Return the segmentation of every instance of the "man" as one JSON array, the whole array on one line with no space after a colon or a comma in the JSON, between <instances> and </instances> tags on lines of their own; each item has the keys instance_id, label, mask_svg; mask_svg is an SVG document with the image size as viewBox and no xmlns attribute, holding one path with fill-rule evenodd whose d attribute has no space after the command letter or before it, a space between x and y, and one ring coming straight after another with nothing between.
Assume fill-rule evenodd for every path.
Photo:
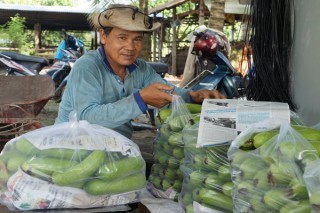
<instances>
[{"instance_id":1,"label":"man","mask_svg":"<svg viewBox=\"0 0 320 213\"><path fill-rule=\"evenodd\" d=\"M174 88L175 93L181 96L187 102L202 102L204 98L224 98L219 92L215 91L203 90L195 92L175 87L160 76L143 60L138 58L143 46L143 37L144 33L152 32L160 26L160 23L154 23L153 20L137 8L129 5L116 4L110 6L104 11L94 17L92 23L95 28L99 28L100 40L101 46L95 51L89 52L76 61L69 77L67 86L61 101L57 118L55 123L67 122L70 111L76 111L78 120L86 120L92 123L111 128L129 138L132 136L132 132L131 119L136 118L147 110L149 105L160 108L172 102L172 96L170 93Z\"/></svg>"},{"instance_id":2,"label":"man","mask_svg":"<svg viewBox=\"0 0 320 213\"><path fill-rule=\"evenodd\" d=\"M82 41L69 34L68 35L64 29L62 29L63 38L64 38L60 43L56 50L54 58L56 62L57 61L62 60L64 56L64 53L60 50L65 49L71 49L79 53L77 56L79 57L83 55L86 51L85 47Z\"/></svg>"}]
</instances>

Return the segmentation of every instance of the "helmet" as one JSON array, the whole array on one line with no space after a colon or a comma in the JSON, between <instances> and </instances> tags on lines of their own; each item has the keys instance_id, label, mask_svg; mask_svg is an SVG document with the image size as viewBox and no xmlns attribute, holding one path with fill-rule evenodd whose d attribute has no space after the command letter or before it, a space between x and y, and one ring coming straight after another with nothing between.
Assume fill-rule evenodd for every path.
<instances>
[{"instance_id":1,"label":"helmet","mask_svg":"<svg viewBox=\"0 0 320 213\"><path fill-rule=\"evenodd\" d=\"M194 32L194 34L196 37L194 43L193 50L192 48L192 53L197 55L206 57L215 55L218 50L220 50L220 47L218 39L216 33L207 29L208 30L206 30L202 32Z\"/></svg>"}]
</instances>

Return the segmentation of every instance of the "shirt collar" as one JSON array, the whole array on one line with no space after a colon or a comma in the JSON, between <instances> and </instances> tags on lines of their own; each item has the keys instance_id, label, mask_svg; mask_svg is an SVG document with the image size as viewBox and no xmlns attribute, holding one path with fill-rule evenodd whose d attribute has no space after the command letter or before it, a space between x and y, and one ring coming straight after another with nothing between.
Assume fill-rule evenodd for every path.
<instances>
[{"instance_id":1,"label":"shirt collar","mask_svg":"<svg viewBox=\"0 0 320 213\"><path fill-rule=\"evenodd\" d=\"M113 69L112 68L109 63L105 54L103 45L101 44L99 48L99 52L102 57L105 64L110 70L110 71L114 73ZM131 74L134 70L135 71L138 66L138 64L136 60L133 64L127 66L127 68Z\"/></svg>"}]
</instances>

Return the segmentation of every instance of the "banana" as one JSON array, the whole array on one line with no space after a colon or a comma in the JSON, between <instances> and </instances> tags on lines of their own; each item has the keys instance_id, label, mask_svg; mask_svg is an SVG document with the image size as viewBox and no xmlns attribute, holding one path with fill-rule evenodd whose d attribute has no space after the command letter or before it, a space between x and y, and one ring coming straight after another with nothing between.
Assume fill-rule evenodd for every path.
<instances>
[{"instance_id":1,"label":"banana","mask_svg":"<svg viewBox=\"0 0 320 213\"><path fill-rule=\"evenodd\" d=\"M223 193L224 194L230 197L232 197L232 192L234 184L234 183L230 181L231 182L227 182L222 185L222 189Z\"/></svg>"},{"instance_id":2,"label":"banana","mask_svg":"<svg viewBox=\"0 0 320 213\"><path fill-rule=\"evenodd\" d=\"M277 130L269 130L271 131L266 131L260 132L254 135L253 140L253 146L256 148L258 148L264 144L268 141L275 136L279 134L279 131Z\"/></svg>"},{"instance_id":3,"label":"banana","mask_svg":"<svg viewBox=\"0 0 320 213\"><path fill-rule=\"evenodd\" d=\"M185 105L191 114L201 113L202 107L202 105L193 103L185 103Z\"/></svg>"},{"instance_id":4,"label":"banana","mask_svg":"<svg viewBox=\"0 0 320 213\"><path fill-rule=\"evenodd\" d=\"M141 157L128 157L126 158L109 162L102 165L96 175L98 177L103 180L108 181L114 180L116 178L121 178L140 171L144 171L145 166L145 162L143 158Z\"/></svg>"},{"instance_id":5,"label":"banana","mask_svg":"<svg viewBox=\"0 0 320 213\"><path fill-rule=\"evenodd\" d=\"M165 109L161 109L158 114L159 119L160 123L161 124L165 123L167 119L171 114L172 113L172 109L171 108L167 108Z\"/></svg>"},{"instance_id":6,"label":"banana","mask_svg":"<svg viewBox=\"0 0 320 213\"><path fill-rule=\"evenodd\" d=\"M231 197L225 195L214 190L206 189L207 188L202 188L199 192L199 198L201 202L210 206L216 207L232 212L233 210L233 201Z\"/></svg>"},{"instance_id":7,"label":"banana","mask_svg":"<svg viewBox=\"0 0 320 213\"><path fill-rule=\"evenodd\" d=\"M174 157L180 160L184 158L185 157L184 152L184 148L182 147L177 147L172 149L172 153L173 157Z\"/></svg>"},{"instance_id":8,"label":"banana","mask_svg":"<svg viewBox=\"0 0 320 213\"><path fill-rule=\"evenodd\" d=\"M52 175L52 180L54 184L62 186L65 186L79 182L85 181L91 177L100 167L104 162L106 158L106 153L103 151L99 150L95 150L87 156L84 160L72 167L65 170L66 171L60 172L54 172Z\"/></svg>"},{"instance_id":9,"label":"banana","mask_svg":"<svg viewBox=\"0 0 320 213\"><path fill-rule=\"evenodd\" d=\"M168 140L168 144L172 146L176 146L180 147L184 145L183 141L182 140L182 136L181 132L174 132L169 136Z\"/></svg>"},{"instance_id":10,"label":"banana","mask_svg":"<svg viewBox=\"0 0 320 213\"><path fill-rule=\"evenodd\" d=\"M291 202L292 202L287 195L287 193L285 190L275 189L270 189L270 190L266 192L263 199L266 206L272 209L277 211L280 209L285 205Z\"/></svg>"},{"instance_id":11,"label":"banana","mask_svg":"<svg viewBox=\"0 0 320 213\"><path fill-rule=\"evenodd\" d=\"M290 185L290 191L291 193L294 197L299 199L299 200L303 199L307 199L309 198L308 193L308 191L305 185L303 180L300 180L296 178L295 178L290 182L289 187Z\"/></svg>"},{"instance_id":12,"label":"banana","mask_svg":"<svg viewBox=\"0 0 320 213\"><path fill-rule=\"evenodd\" d=\"M217 174L211 173L209 173L203 181L204 185L206 188L218 191L222 191L222 189L223 181L219 178Z\"/></svg>"},{"instance_id":13,"label":"banana","mask_svg":"<svg viewBox=\"0 0 320 213\"><path fill-rule=\"evenodd\" d=\"M94 179L87 182L84 187L84 190L88 193L92 195L110 195L123 193L141 189L145 186L146 182L144 173L138 172L140 173L132 174L132 175L121 178L111 181L105 181L98 179Z\"/></svg>"}]
</instances>

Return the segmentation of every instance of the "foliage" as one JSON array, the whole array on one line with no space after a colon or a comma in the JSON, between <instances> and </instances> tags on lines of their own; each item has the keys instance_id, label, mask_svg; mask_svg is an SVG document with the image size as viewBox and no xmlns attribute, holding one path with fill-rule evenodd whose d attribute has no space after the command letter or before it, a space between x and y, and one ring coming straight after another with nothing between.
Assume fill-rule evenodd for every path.
<instances>
[{"instance_id":1,"label":"foliage","mask_svg":"<svg viewBox=\"0 0 320 213\"><path fill-rule=\"evenodd\" d=\"M35 5L52 6L74 6L76 2L74 1L76 0L31 0L33 1L27 0L0 0L0 3L11 4Z\"/></svg>"},{"instance_id":2,"label":"foliage","mask_svg":"<svg viewBox=\"0 0 320 213\"><path fill-rule=\"evenodd\" d=\"M25 21L26 23L25 17L21 17L18 13L13 17L10 18L12 19L5 24L0 27L0 38L5 42L1 45L6 47L17 48L21 49L21 52L24 52L29 53L31 48L32 48L32 44L29 39L32 35L28 34L25 33Z\"/></svg>"}]
</instances>

